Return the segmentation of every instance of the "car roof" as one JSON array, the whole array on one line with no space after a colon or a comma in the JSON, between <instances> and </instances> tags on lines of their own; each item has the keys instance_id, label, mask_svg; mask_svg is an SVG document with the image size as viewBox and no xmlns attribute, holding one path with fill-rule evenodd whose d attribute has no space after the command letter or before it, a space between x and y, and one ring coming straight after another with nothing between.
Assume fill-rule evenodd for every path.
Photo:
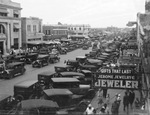
<instances>
[{"instance_id":1,"label":"car roof","mask_svg":"<svg viewBox=\"0 0 150 115\"><path fill-rule=\"evenodd\" d=\"M0 94L0 101L1 101L11 96L8 94Z\"/></svg>"},{"instance_id":2,"label":"car roof","mask_svg":"<svg viewBox=\"0 0 150 115\"><path fill-rule=\"evenodd\" d=\"M44 90L44 93L49 96L58 95L72 95L73 93L68 89L60 89L56 88L58 89L48 89Z\"/></svg>"},{"instance_id":3,"label":"car roof","mask_svg":"<svg viewBox=\"0 0 150 115\"><path fill-rule=\"evenodd\" d=\"M70 67L74 67L70 65L62 64L64 65L54 66L55 68L59 68Z\"/></svg>"},{"instance_id":4,"label":"car roof","mask_svg":"<svg viewBox=\"0 0 150 115\"><path fill-rule=\"evenodd\" d=\"M49 76L55 74L55 72L47 71L43 72L42 72L37 75L44 75Z\"/></svg>"},{"instance_id":5,"label":"car roof","mask_svg":"<svg viewBox=\"0 0 150 115\"><path fill-rule=\"evenodd\" d=\"M48 57L48 55L38 55L38 58L41 58Z\"/></svg>"},{"instance_id":6,"label":"car roof","mask_svg":"<svg viewBox=\"0 0 150 115\"><path fill-rule=\"evenodd\" d=\"M86 56L76 56L76 58L86 58Z\"/></svg>"},{"instance_id":7,"label":"car roof","mask_svg":"<svg viewBox=\"0 0 150 115\"><path fill-rule=\"evenodd\" d=\"M96 68L96 66L92 65L81 65L81 67L90 68Z\"/></svg>"},{"instance_id":8,"label":"car roof","mask_svg":"<svg viewBox=\"0 0 150 115\"><path fill-rule=\"evenodd\" d=\"M14 63L9 63L8 66L13 66L25 63L23 62L12 62Z\"/></svg>"},{"instance_id":9,"label":"car roof","mask_svg":"<svg viewBox=\"0 0 150 115\"><path fill-rule=\"evenodd\" d=\"M34 84L38 82L38 80L25 80L27 81L22 81L14 85L16 87L23 87L27 88Z\"/></svg>"},{"instance_id":10,"label":"car roof","mask_svg":"<svg viewBox=\"0 0 150 115\"><path fill-rule=\"evenodd\" d=\"M63 77L60 77L56 78L52 78L50 79L54 82L80 82L77 78L73 78Z\"/></svg>"},{"instance_id":11,"label":"car roof","mask_svg":"<svg viewBox=\"0 0 150 115\"><path fill-rule=\"evenodd\" d=\"M84 74L76 72L60 72L59 74L63 76L71 76L69 75L76 76L86 76Z\"/></svg>"},{"instance_id":12,"label":"car roof","mask_svg":"<svg viewBox=\"0 0 150 115\"><path fill-rule=\"evenodd\" d=\"M102 60L94 59L88 59L88 62L93 63L102 63Z\"/></svg>"},{"instance_id":13,"label":"car roof","mask_svg":"<svg viewBox=\"0 0 150 115\"><path fill-rule=\"evenodd\" d=\"M91 73L91 71L89 70L80 70L84 73Z\"/></svg>"},{"instance_id":14,"label":"car roof","mask_svg":"<svg viewBox=\"0 0 150 115\"><path fill-rule=\"evenodd\" d=\"M29 109L41 107L45 107L58 108L59 107L57 103L53 101L49 100L39 99L28 99L30 100L25 100L21 101L21 102L22 109Z\"/></svg>"}]
</instances>

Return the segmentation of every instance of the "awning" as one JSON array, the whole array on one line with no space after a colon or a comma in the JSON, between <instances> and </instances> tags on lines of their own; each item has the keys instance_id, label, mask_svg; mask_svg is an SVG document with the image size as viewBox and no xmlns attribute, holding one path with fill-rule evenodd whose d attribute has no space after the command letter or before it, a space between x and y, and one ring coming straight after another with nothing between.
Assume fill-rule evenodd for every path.
<instances>
[{"instance_id":1,"label":"awning","mask_svg":"<svg viewBox=\"0 0 150 115\"><path fill-rule=\"evenodd\" d=\"M21 28L20 27L19 24L14 24L14 28L17 29Z\"/></svg>"},{"instance_id":2,"label":"awning","mask_svg":"<svg viewBox=\"0 0 150 115\"><path fill-rule=\"evenodd\" d=\"M3 13L8 13L7 9L5 8L0 8L0 12Z\"/></svg>"},{"instance_id":3,"label":"awning","mask_svg":"<svg viewBox=\"0 0 150 115\"><path fill-rule=\"evenodd\" d=\"M19 14L19 12L14 10L14 14Z\"/></svg>"}]
</instances>

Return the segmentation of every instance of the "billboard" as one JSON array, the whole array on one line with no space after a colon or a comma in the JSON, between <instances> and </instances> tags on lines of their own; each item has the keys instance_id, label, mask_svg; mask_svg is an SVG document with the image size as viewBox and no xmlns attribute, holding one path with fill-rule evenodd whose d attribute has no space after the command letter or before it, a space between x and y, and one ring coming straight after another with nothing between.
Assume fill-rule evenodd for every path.
<instances>
[{"instance_id":1,"label":"billboard","mask_svg":"<svg viewBox=\"0 0 150 115\"><path fill-rule=\"evenodd\" d=\"M118 69L108 68L103 68L99 70L100 71L96 73L95 76L94 86L97 87L109 88L118 89L138 89L139 87L139 82L137 77L137 73L134 70L130 69L124 69L116 68Z\"/></svg>"}]
</instances>

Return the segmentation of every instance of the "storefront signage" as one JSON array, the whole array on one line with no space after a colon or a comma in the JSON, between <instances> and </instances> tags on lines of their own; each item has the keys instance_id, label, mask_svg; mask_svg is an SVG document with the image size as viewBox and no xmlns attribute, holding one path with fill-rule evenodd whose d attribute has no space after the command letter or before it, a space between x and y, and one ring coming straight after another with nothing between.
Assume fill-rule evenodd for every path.
<instances>
[{"instance_id":1,"label":"storefront signage","mask_svg":"<svg viewBox=\"0 0 150 115\"><path fill-rule=\"evenodd\" d=\"M134 70L126 69L113 69L107 68L109 69L104 68L106 69L100 69L98 73L95 74L95 87L101 87L119 89L138 89L139 87L139 81L137 79L137 74L132 71Z\"/></svg>"}]
</instances>

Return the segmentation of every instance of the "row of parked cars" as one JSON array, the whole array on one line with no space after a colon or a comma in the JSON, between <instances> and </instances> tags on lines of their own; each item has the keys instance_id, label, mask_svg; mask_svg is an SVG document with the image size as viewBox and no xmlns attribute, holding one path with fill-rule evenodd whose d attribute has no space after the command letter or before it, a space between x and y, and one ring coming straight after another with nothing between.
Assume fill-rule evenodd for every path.
<instances>
[{"instance_id":1,"label":"row of parked cars","mask_svg":"<svg viewBox=\"0 0 150 115\"><path fill-rule=\"evenodd\" d=\"M6 110L1 112L3 113L19 115L33 114L37 115L37 114L41 115L56 114L60 114L65 113L70 114L76 112L76 113L84 111L91 100L95 95L95 90L91 88L91 84L89 83L84 82L84 78L85 76L83 73L73 72L68 73L68 71L61 72L63 73L57 72L52 73L50 72L43 72L37 75L37 80L22 81L14 85L14 95L12 96L8 96L4 95L1 99L1 95L0 98L0 110ZM38 54L35 61L31 62L32 66L36 65L36 60L38 64L40 62L44 64L45 63L51 63L49 58L49 54L48 56L44 54ZM20 60L16 63L21 63L26 64L24 61ZM37 67L42 67L37 64L39 66L34 66ZM42 58L42 61L40 61L40 58ZM60 59L58 56L58 60ZM56 57L55 60L57 61Z\"/></svg>"}]
</instances>

